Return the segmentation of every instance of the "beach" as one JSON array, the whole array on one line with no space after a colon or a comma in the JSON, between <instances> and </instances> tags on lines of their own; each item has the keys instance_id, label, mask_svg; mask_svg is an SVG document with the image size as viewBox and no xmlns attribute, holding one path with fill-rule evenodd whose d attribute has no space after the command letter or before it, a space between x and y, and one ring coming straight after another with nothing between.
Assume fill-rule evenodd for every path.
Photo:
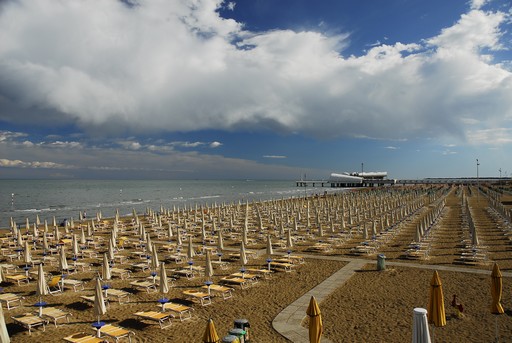
<instances>
[{"instance_id":1,"label":"beach","mask_svg":"<svg viewBox=\"0 0 512 343\"><path fill-rule=\"evenodd\" d=\"M111 288L129 293L129 300L120 305L113 297L101 320L134 331L133 342L200 342L208 319L212 317L220 337L226 336L236 319L244 318L250 321L251 342L289 342L287 338L273 328L272 322L282 310L353 260L364 260L366 264L320 303L324 322L324 336L332 341L399 342L410 340L412 329L412 310L416 307L427 307L430 281L434 270L438 270L444 287L447 326L435 329L436 342L472 341L481 342L494 340L496 319L501 341L511 340L511 290L510 223L499 212L497 196L490 189L485 193L476 193L474 187L435 187L404 187L354 191L306 198L294 198L173 210L157 209L118 218L116 225L118 232L117 243L124 245L114 253L127 258L115 263L113 267L132 271L128 280L117 276L102 282ZM22 342L28 339L51 342L78 332L94 333L92 304L81 300L80 295L93 295L95 278L101 273L102 253L106 251L115 220L100 218L92 231L90 220L77 221L72 227L58 229L68 252L69 265L73 265L69 237L89 228L92 232L81 251L93 250L98 256L79 255L77 262L90 264L90 268L69 274L68 278L83 281L84 289L76 292L68 288L62 293L42 296L48 305L71 313L69 323L49 324L45 332L35 327L31 335L10 317L38 310L33 306L39 299L35 294L36 276L27 284L2 283L3 292L24 296L22 307L3 311L12 342ZM168 328L160 329L157 323L139 320L134 314L140 311L159 311L159 300L164 294L137 289L130 284L135 280L151 280L151 269L140 270L133 265L149 263L140 232L141 225L156 246L159 261L165 261L168 275L176 277L165 297L172 302L191 307L191 319L180 321L178 315ZM217 284L242 269L249 275L253 269L260 272L243 290L239 284L231 284L233 297L226 299L216 293L209 305L203 306L196 300L183 295L186 290L203 290L208 279ZM506 312L497 318L490 313L490 271L496 261L503 272L503 302ZM3 239L4 263L24 267L23 257L10 261L7 253L16 249L12 235ZM227 265L214 264L214 275L209 278L204 274L206 251L211 251L213 261L220 259ZM192 237L194 250L201 254L176 263L175 256L188 250L186 237ZM34 241L33 259L45 260L40 242L31 235L32 225L24 238ZM457 318L450 304L454 293L464 306L463 317ZM240 244L245 234L248 262L242 267ZM59 264L50 264L51 259L44 263L45 272L60 275ZM176 272L199 267L192 277L177 277ZM377 272L377 258L385 258L385 269ZM218 230L223 232L224 249L218 249ZM177 241L177 230L184 236L181 246ZM269 236L273 247L272 255L267 249ZM268 270L273 271L268 279L261 270ZM498 198L508 202L506 193ZM169 237L169 224L174 235ZM24 274L19 268L15 274Z\"/></svg>"}]
</instances>

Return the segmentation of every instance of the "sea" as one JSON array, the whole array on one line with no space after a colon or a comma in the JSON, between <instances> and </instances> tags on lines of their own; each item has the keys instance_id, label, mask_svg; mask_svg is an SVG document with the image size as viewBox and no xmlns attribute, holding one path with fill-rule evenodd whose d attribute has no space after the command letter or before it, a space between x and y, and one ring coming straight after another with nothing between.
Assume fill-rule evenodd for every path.
<instances>
[{"instance_id":1,"label":"sea","mask_svg":"<svg viewBox=\"0 0 512 343\"><path fill-rule=\"evenodd\" d=\"M297 187L295 181L269 180L0 180L0 228L9 228L11 216L18 225L25 226L26 218L33 224L37 214L42 222L46 219L50 224L55 216L58 223L65 219L78 219L80 212L86 212L88 219L100 211L103 217L113 217L117 209L121 215L129 215L134 209L139 213L144 213L148 207L158 212L161 206L169 209L203 205L209 206L242 202L249 202L296 197L317 194L333 190L326 188L311 188Z\"/></svg>"}]
</instances>

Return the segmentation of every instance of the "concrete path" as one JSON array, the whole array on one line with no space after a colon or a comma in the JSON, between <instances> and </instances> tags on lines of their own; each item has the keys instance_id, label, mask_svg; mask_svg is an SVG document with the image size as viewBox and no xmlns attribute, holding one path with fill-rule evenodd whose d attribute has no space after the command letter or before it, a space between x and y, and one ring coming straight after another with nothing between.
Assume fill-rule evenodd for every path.
<instances>
[{"instance_id":1,"label":"concrete path","mask_svg":"<svg viewBox=\"0 0 512 343\"><path fill-rule=\"evenodd\" d=\"M316 259L345 261L350 262L314 288L309 291L280 312L274 319L272 323L274 329L283 336L292 342L297 343L309 343L308 330L301 325L306 316L306 312L311 296L315 296L319 304L332 292L343 285L356 271L361 269L366 264L376 264L376 260L352 258L327 256L303 255L306 258ZM491 265L488 270L450 266L433 265L402 262L396 262L386 261L386 266L398 266L412 268L449 271L491 275ZM504 277L512 277L512 272L502 272ZM322 343L331 343L333 342L324 337L322 337Z\"/></svg>"},{"instance_id":2,"label":"concrete path","mask_svg":"<svg viewBox=\"0 0 512 343\"><path fill-rule=\"evenodd\" d=\"M371 261L358 259L350 262L317 286L306 293L287 307L280 313L276 317L272 323L274 329L286 338L295 343L309 343L308 330L300 325L306 316L306 312L311 296L315 296L316 300L320 303L331 293L349 279L356 271L360 269L366 264ZM322 343L330 343L331 341L322 336Z\"/></svg>"}]
</instances>

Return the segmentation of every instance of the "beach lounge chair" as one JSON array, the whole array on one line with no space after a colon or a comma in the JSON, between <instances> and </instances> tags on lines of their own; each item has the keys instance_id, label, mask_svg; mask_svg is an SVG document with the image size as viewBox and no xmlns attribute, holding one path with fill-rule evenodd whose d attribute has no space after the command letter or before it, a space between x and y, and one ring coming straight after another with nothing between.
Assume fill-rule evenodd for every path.
<instances>
[{"instance_id":1,"label":"beach lounge chair","mask_svg":"<svg viewBox=\"0 0 512 343\"><path fill-rule=\"evenodd\" d=\"M5 274L9 274L14 273L18 270L18 267L16 265L10 264L0 264L0 268L2 268L5 272Z\"/></svg>"},{"instance_id":2,"label":"beach lounge chair","mask_svg":"<svg viewBox=\"0 0 512 343\"><path fill-rule=\"evenodd\" d=\"M65 278L63 281L64 287L68 286L73 288L74 292L76 292L80 290L84 290L84 282L80 280L70 279Z\"/></svg>"},{"instance_id":3,"label":"beach lounge chair","mask_svg":"<svg viewBox=\"0 0 512 343\"><path fill-rule=\"evenodd\" d=\"M156 284L152 282L143 280L139 280L131 282L130 281L130 285L138 289L142 289L150 293L150 291L156 292L157 290Z\"/></svg>"},{"instance_id":4,"label":"beach lounge chair","mask_svg":"<svg viewBox=\"0 0 512 343\"><path fill-rule=\"evenodd\" d=\"M42 318L37 316L30 313L26 313L19 315L10 317L13 319L14 323L18 324L28 329L29 333L29 335L31 335L31 331L33 327L41 326L43 327L43 331L45 331L45 327L48 322L48 321Z\"/></svg>"},{"instance_id":5,"label":"beach lounge chair","mask_svg":"<svg viewBox=\"0 0 512 343\"><path fill-rule=\"evenodd\" d=\"M182 269L180 270L175 270L171 272L173 272L173 276L181 277L185 277L189 280L193 279L195 277L195 273L194 270L188 269Z\"/></svg>"},{"instance_id":6,"label":"beach lounge chair","mask_svg":"<svg viewBox=\"0 0 512 343\"><path fill-rule=\"evenodd\" d=\"M211 299L210 294L195 290L184 290L182 293L187 297L193 300L199 300L199 301L202 306L206 306L211 304Z\"/></svg>"},{"instance_id":7,"label":"beach lounge chair","mask_svg":"<svg viewBox=\"0 0 512 343\"><path fill-rule=\"evenodd\" d=\"M128 338L129 342L131 342L132 341L131 336L133 336L136 334L134 332L121 327L110 324L108 324L100 328L100 335L104 335L115 340L117 343L120 339L124 338Z\"/></svg>"},{"instance_id":8,"label":"beach lounge chair","mask_svg":"<svg viewBox=\"0 0 512 343\"><path fill-rule=\"evenodd\" d=\"M16 274L12 275L5 275L5 279L12 282L16 282L20 287L21 283L25 283L28 284L29 282L29 278L27 275L23 274Z\"/></svg>"},{"instance_id":9,"label":"beach lounge chair","mask_svg":"<svg viewBox=\"0 0 512 343\"><path fill-rule=\"evenodd\" d=\"M132 264L131 266L136 269L140 269L142 271L149 270L150 268L149 264L147 263L135 263L137 264Z\"/></svg>"},{"instance_id":10,"label":"beach lounge chair","mask_svg":"<svg viewBox=\"0 0 512 343\"><path fill-rule=\"evenodd\" d=\"M130 278L132 273L131 272L130 270L118 268L111 268L111 273L113 276L117 276L121 278L122 279L126 279Z\"/></svg>"},{"instance_id":11,"label":"beach lounge chair","mask_svg":"<svg viewBox=\"0 0 512 343\"><path fill-rule=\"evenodd\" d=\"M193 308L188 306L174 303L170 302L162 304L162 312L165 312L165 310L169 310L170 311L178 314L181 321L192 318L191 310L192 312Z\"/></svg>"},{"instance_id":12,"label":"beach lounge chair","mask_svg":"<svg viewBox=\"0 0 512 343\"><path fill-rule=\"evenodd\" d=\"M251 284L250 280L239 277L229 276L230 277L225 277L221 278L220 282L225 283L233 284L237 285L241 287L241 289L244 289L250 286Z\"/></svg>"},{"instance_id":13,"label":"beach lounge chair","mask_svg":"<svg viewBox=\"0 0 512 343\"><path fill-rule=\"evenodd\" d=\"M223 297L224 300L231 298L232 298L232 292L234 289L230 287L215 284L211 284L209 287L210 292L213 292L219 294ZM201 287L204 289L208 289L207 285Z\"/></svg>"},{"instance_id":14,"label":"beach lounge chair","mask_svg":"<svg viewBox=\"0 0 512 343\"><path fill-rule=\"evenodd\" d=\"M84 301L88 303L90 303L94 304L95 298L95 296L93 295L84 295L79 297ZM109 300L108 298L104 298L104 302L106 307L110 306L109 305Z\"/></svg>"},{"instance_id":15,"label":"beach lounge chair","mask_svg":"<svg viewBox=\"0 0 512 343\"><path fill-rule=\"evenodd\" d=\"M48 292L53 295L53 294L62 292L61 277L60 275L56 276L52 276L51 280L47 283Z\"/></svg>"},{"instance_id":16,"label":"beach lounge chair","mask_svg":"<svg viewBox=\"0 0 512 343\"><path fill-rule=\"evenodd\" d=\"M57 321L62 318L66 319L69 324L69 318L72 314L56 308L54 307L48 307L46 308L42 308L42 317L49 319L47 320L52 320L54 323L55 327L57 327Z\"/></svg>"},{"instance_id":17,"label":"beach lounge chair","mask_svg":"<svg viewBox=\"0 0 512 343\"><path fill-rule=\"evenodd\" d=\"M4 294L0 294L0 302L6 304L7 310L8 310L22 306L22 299L24 299L24 298L18 295L11 293L6 293ZM16 304L17 302L17 306L13 306L13 304Z\"/></svg>"},{"instance_id":18,"label":"beach lounge chair","mask_svg":"<svg viewBox=\"0 0 512 343\"><path fill-rule=\"evenodd\" d=\"M81 333L76 333L66 337L64 337L64 341L68 342L77 343L101 343L108 342L103 339L97 337L91 334L87 334L83 332L79 332Z\"/></svg>"},{"instance_id":19,"label":"beach lounge chair","mask_svg":"<svg viewBox=\"0 0 512 343\"><path fill-rule=\"evenodd\" d=\"M130 293L122 290L114 289L107 289L107 296L108 298L112 297L116 298L119 303L119 304L128 303L129 301L129 297Z\"/></svg>"},{"instance_id":20,"label":"beach lounge chair","mask_svg":"<svg viewBox=\"0 0 512 343\"><path fill-rule=\"evenodd\" d=\"M148 311L142 311L134 314L134 315L143 319L153 321L157 321L159 324L161 329L168 327L172 324L171 319L175 317L171 314L163 313L164 312ZM167 321L168 325L164 325Z\"/></svg>"},{"instance_id":21,"label":"beach lounge chair","mask_svg":"<svg viewBox=\"0 0 512 343\"><path fill-rule=\"evenodd\" d=\"M265 268L257 269L255 269L249 268L245 270L248 272L264 278L266 279L271 278L273 272Z\"/></svg>"},{"instance_id":22,"label":"beach lounge chair","mask_svg":"<svg viewBox=\"0 0 512 343\"><path fill-rule=\"evenodd\" d=\"M280 271L291 272L294 265L290 263L286 263L276 262L272 261L274 262L270 262L270 267L275 270Z\"/></svg>"}]
</instances>

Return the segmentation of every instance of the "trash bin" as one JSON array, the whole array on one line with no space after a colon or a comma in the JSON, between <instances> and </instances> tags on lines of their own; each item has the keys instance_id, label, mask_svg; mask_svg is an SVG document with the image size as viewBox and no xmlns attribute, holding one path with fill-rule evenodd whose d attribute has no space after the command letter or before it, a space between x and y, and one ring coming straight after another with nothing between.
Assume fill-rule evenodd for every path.
<instances>
[{"instance_id":1,"label":"trash bin","mask_svg":"<svg viewBox=\"0 0 512 343\"><path fill-rule=\"evenodd\" d=\"M386 258L384 254L379 254L377 257L377 270L380 271L381 271L386 269L385 264L385 260Z\"/></svg>"},{"instance_id":2,"label":"trash bin","mask_svg":"<svg viewBox=\"0 0 512 343\"><path fill-rule=\"evenodd\" d=\"M222 343L240 343L240 341L237 336L229 335L222 338Z\"/></svg>"},{"instance_id":3,"label":"trash bin","mask_svg":"<svg viewBox=\"0 0 512 343\"><path fill-rule=\"evenodd\" d=\"M237 328L242 329L246 332L244 336L244 342L246 343L250 343L250 339L249 332L250 324L248 320L246 319L236 319L234 322L234 327Z\"/></svg>"},{"instance_id":4,"label":"trash bin","mask_svg":"<svg viewBox=\"0 0 512 343\"><path fill-rule=\"evenodd\" d=\"M245 343L244 341L244 337L246 333L246 331L242 329L238 328L232 328L234 329L230 329L228 333L230 335L232 335L238 338L240 343Z\"/></svg>"}]
</instances>

